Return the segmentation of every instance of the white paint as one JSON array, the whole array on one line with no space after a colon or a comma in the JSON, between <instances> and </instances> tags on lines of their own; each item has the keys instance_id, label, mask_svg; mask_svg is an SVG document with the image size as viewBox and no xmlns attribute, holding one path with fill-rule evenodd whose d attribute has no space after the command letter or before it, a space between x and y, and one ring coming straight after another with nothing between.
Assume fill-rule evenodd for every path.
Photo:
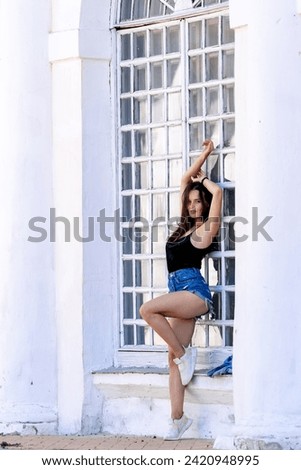
<instances>
[{"instance_id":1,"label":"white paint","mask_svg":"<svg viewBox=\"0 0 301 470\"><path fill-rule=\"evenodd\" d=\"M113 373L100 373L94 374L94 383L103 395L102 431L113 434L152 435L163 437L168 431L170 408L168 386L168 374L154 373L125 373L117 370ZM185 412L188 416L193 418L193 425L187 433L187 438L214 438L220 433L224 434L231 433L233 426L233 411L232 376L211 378L201 375L196 375L186 389L185 404Z\"/></svg>"},{"instance_id":2,"label":"white paint","mask_svg":"<svg viewBox=\"0 0 301 470\"><path fill-rule=\"evenodd\" d=\"M237 244L235 345L234 352L234 393L236 428L236 435L246 441L250 437L249 446L255 445L256 436L260 435L268 442L286 435L288 444L290 439L299 435L300 410L298 390L301 385L301 367L298 358L301 353L301 344L299 340L301 322L299 313L300 245L301 226L296 210L296 201L300 200L301 192L299 181L301 135L298 128L301 116L299 79L301 71L299 48L301 37L300 18L295 16L295 1L288 2L256 1L249 2L249 12L248 27L236 30L236 69L237 169L237 215L251 219L252 207L258 207L260 220L269 215L274 216L265 228L274 240L268 243L260 234L258 241L251 241L251 226L247 226L249 238L246 242Z\"/></svg>"},{"instance_id":3,"label":"white paint","mask_svg":"<svg viewBox=\"0 0 301 470\"><path fill-rule=\"evenodd\" d=\"M1 286L0 297L1 326L0 331L0 399L1 417L0 432L17 427L25 429L28 421L35 424L45 421L52 432L56 429L56 380L56 349L54 299L53 247L47 243L37 245L26 240L30 233L28 223L30 218L43 215L52 203L51 130L51 71L48 60L47 47L47 33L50 21L50 10L45 2L13 0L2 0L0 15L0 53L1 97L0 110L1 132L0 146L1 160L0 182L1 212L0 249L1 254L0 271Z\"/></svg>"}]
</instances>

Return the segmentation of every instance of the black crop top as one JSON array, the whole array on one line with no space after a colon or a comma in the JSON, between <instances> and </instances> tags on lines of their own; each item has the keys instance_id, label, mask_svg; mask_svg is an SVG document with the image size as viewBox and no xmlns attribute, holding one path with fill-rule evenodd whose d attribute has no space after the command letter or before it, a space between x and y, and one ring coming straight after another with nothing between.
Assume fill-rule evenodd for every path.
<instances>
[{"instance_id":1,"label":"black crop top","mask_svg":"<svg viewBox=\"0 0 301 470\"><path fill-rule=\"evenodd\" d=\"M213 251L213 244L208 247L203 249L195 248L191 243L191 233L175 241L166 243L166 252L167 268L169 273L179 270L179 269L195 267L200 269L202 260L209 252Z\"/></svg>"}]
</instances>

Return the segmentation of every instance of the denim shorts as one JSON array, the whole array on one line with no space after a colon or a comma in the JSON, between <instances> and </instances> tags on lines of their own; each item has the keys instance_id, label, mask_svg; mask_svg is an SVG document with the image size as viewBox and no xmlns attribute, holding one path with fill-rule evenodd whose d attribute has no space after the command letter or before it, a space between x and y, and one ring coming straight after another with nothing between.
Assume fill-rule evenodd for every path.
<instances>
[{"instance_id":1,"label":"denim shorts","mask_svg":"<svg viewBox=\"0 0 301 470\"><path fill-rule=\"evenodd\" d=\"M195 294L205 301L208 308L207 314L209 314L209 319L214 319L214 312L212 298L210 290L208 285L198 268L185 268L169 273L168 276L168 288L170 293L180 291L188 291ZM202 318L204 314L199 316L195 316L196 320Z\"/></svg>"}]
</instances>

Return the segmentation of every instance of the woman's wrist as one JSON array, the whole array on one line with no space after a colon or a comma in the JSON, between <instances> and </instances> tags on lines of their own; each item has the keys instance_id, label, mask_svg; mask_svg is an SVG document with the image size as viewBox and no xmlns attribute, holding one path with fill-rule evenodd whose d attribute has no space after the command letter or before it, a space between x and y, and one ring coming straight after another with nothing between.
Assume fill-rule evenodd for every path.
<instances>
[{"instance_id":1,"label":"woman's wrist","mask_svg":"<svg viewBox=\"0 0 301 470\"><path fill-rule=\"evenodd\" d=\"M208 179L208 180L210 179L206 176L204 177L203 178L200 182L202 185L204 182L204 180Z\"/></svg>"}]
</instances>

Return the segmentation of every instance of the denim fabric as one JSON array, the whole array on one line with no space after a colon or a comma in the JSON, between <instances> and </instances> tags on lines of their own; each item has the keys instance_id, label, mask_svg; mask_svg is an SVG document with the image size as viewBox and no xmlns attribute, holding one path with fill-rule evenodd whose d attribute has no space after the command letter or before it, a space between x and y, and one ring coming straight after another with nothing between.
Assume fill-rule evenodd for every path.
<instances>
[{"instance_id":1,"label":"denim fabric","mask_svg":"<svg viewBox=\"0 0 301 470\"><path fill-rule=\"evenodd\" d=\"M201 273L199 269L194 267L192 268L186 268L182 269L169 273L168 278L168 286L169 292L188 291L197 295L203 300L204 300L208 308L208 313L210 314L210 318L214 320L214 315L212 299L210 290L208 285ZM196 316L196 319L200 318L204 315Z\"/></svg>"},{"instance_id":2,"label":"denim fabric","mask_svg":"<svg viewBox=\"0 0 301 470\"><path fill-rule=\"evenodd\" d=\"M232 373L232 357L234 356L230 355L220 366L218 366L212 369L207 372L207 375L211 377L222 375L231 375Z\"/></svg>"}]
</instances>

